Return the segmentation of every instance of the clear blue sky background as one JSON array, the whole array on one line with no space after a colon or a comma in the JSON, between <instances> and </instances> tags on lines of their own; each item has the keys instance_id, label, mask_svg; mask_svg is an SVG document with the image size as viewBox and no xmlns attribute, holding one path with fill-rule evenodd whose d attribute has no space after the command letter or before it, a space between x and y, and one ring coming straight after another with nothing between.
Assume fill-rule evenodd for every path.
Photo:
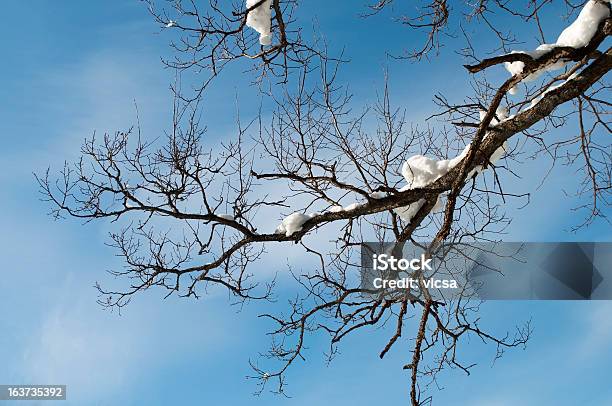
<instances>
[{"instance_id":1,"label":"clear blue sky background","mask_svg":"<svg viewBox=\"0 0 612 406\"><path fill-rule=\"evenodd\" d=\"M267 348L266 323L254 317L263 310L282 310L284 304L246 306L242 311L228 305L226 294L216 294L200 300L160 300L160 292L150 292L137 298L121 315L104 311L96 305L95 280L110 281L103 271L121 265L104 243L112 226L103 222L85 225L72 221L55 222L45 214L50 207L39 201L32 173L77 156L81 141L95 130L101 132L127 128L135 122L134 99L138 103L144 131L152 135L168 128L171 103L168 87L173 73L163 69L159 56L168 54L167 37L159 32L143 5L136 1L83 2L5 1L2 5L0 85L0 256L2 260L0 284L0 384L69 384L67 405L308 405L313 404L370 405L375 402L406 403L408 375L400 369L412 348L404 341L384 362L377 359L387 331L350 336L333 364L326 365L321 354L328 344L315 336L310 343L307 362L296 364L288 376L289 399L265 393L254 398L255 384L244 377L250 373L247 361ZM479 363L469 378L457 370L443 373L438 384L445 390L433 391L435 404L452 405L612 405L610 373L612 358L612 307L610 303L498 302L484 305L482 321L498 333L530 318L536 329L527 349L511 351L492 367L492 348L480 346L476 339L463 348L465 358ZM412 34L399 27L367 23L356 17L357 10L346 5L310 0L301 15L307 25L316 15L319 28L335 46L344 46L352 62L343 73L359 101L372 101L381 84L386 50L398 50L415 42ZM574 235L566 230L580 221L569 209L577 203L564 197L562 189L575 190L575 175L562 168L555 169L542 189L536 191L537 182L529 179L514 183L515 191L537 192L526 209L508 211L515 219L507 240L547 241L570 240L611 241L609 225L599 223ZM390 66L394 102L406 106L417 123L431 110L430 99L436 91L447 89L459 96L467 86L467 73L458 65L459 59L449 50L439 58L419 65L401 63ZM221 139L232 131L234 95L245 101L258 100L256 89L240 85L242 79L224 77L210 95L213 101L204 113L210 117L211 136ZM521 176L543 170L546 164L536 162L516 168ZM559 33L559 9L545 18L551 33ZM533 45L535 36L525 31L526 41Z\"/></svg>"}]
</instances>

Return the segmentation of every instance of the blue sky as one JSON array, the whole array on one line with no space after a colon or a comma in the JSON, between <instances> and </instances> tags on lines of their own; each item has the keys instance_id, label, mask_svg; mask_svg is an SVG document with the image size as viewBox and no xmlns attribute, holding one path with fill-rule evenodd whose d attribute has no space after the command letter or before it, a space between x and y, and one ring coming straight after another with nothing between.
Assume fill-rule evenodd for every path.
<instances>
[{"instance_id":1,"label":"blue sky","mask_svg":"<svg viewBox=\"0 0 612 406\"><path fill-rule=\"evenodd\" d=\"M122 130L134 124L136 100L144 132L159 134L169 125L171 71L164 69L159 56L168 54L167 37L160 33L142 4L136 1L83 2L3 1L4 21L0 30L0 47L5 58L0 67L0 140L0 183L3 197L0 201L0 251L3 261L0 294L0 384L69 384L67 405L210 405L308 405L312 404L369 405L377 401L406 402L409 378L401 369L410 347L406 341L381 362L377 356L388 332L361 333L349 338L338 357L328 366L321 355L328 343L316 336L310 342L307 362L295 365L288 377L290 399L269 394L254 397L255 385L244 377L249 374L248 360L267 348L266 323L254 317L264 310L282 310L284 304L251 304L238 312L221 292L199 300L161 299L161 292L149 292L137 298L121 315L103 310L96 303L95 281L111 281L104 271L121 265L111 249L103 245L112 226L106 223L81 224L73 220L57 222L45 214L50 208L39 200L32 172L77 156L82 139L94 132ZM465 356L480 363L469 377L458 371L443 372L439 384L446 389L433 392L435 404L479 405L612 404L609 369L612 358L612 307L610 303L524 302L486 303L481 319L498 332L531 318L536 331L526 350L511 351L491 367L492 349L473 342L463 348ZM431 111L430 99L438 90L449 89L459 96L467 86L467 74L458 67L459 58L449 49L439 58L423 64L387 63L385 49L400 49L415 38L406 29L380 24L377 32L366 31L369 25L355 16L356 10L342 4L321 15L323 1L314 1L302 10L305 23L313 20L333 46L344 46L352 61L342 75L361 102L373 101L382 81L384 68L389 67L394 101L407 107L416 123ZM608 224L600 223L574 234L566 231L578 222L569 209L575 204L561 192L575 186L575 175L556 167L542 189L536 191L537 182L530 178L509 184L534 193L531 205L524 209L508 208L515 219L507 239L514 241L593 240L610 242L612 235ZM246 85L245 79L225 75L211 92L212 101L204 110L214 137L224 139L233 127L234 95L245 101L258 100L257 90ZM522 176L543 169L542 162L529 162L517 169ZM552 33L558 28L558 12L546 18ZM283 294L290 294L292 286L282 283ZM527 42L533 43L535 37L525 32Z\"/></svg>"}]
</instances>

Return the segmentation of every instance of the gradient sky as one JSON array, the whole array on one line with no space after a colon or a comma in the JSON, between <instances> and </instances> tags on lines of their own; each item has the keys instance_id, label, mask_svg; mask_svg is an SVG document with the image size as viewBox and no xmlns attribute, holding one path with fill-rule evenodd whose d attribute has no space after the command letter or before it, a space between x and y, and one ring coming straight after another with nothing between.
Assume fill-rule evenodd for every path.
<instances>
[{"instance_id":1,"label":"gradient sky","mask_svg":"<svg viewBox=\"0 0 612 406\"><path fill-rule=\"evenodd\" d=\"M244 378L251 372L247 361L268 347L267 324L254 316L266 310L281 311L286 304L250 304L241 310L229 305L227 294L214 294L199 300L161 299L162 292L151 291L138 297L121 315L102 310L96 302L95 281L111 281L104 271L121 265L113 251L104 245L112 225L103 222L84 225L74 220L56 222L46 215L50 206L40 201L32 173L77 157L81 141L95 130L99 133L127 128L135 122L134 100L138 105L143 131L160 135L169 125L171 100L168 88L173 73L163 68L159 56L168 55L167 41L139 1L4 1L2 7L0 85L0 191L0 251L2 262L0 285L0 384L67 384L69 399L60 405L244 405L309 405L313 404L370 405L374 402L407 402L409 377L401 368L411 348L408 342L400 342L383 362L377 358L389 331L362 332L348 338L336 359L328 366L321 355L328 343L317 336L310 341L307 362L295 364L288 376L288 398L267 393L254 397L255 383ZM482 322L498 333L531 318L536 329L527 349L510 351L492 367L493 347L484 347L474 340L463 348L465 358L480 363L469 377L459 371L445 371L440 377L441 391L433 390L434 404L447 405L599 405L612 404L612 388L609 384L612 358L612 302L541 302L489 302L482 308ZM380 24L378 32L356 16L358 9L316 0L303 7L302 17L308 25L312 20L334 47L344 47L352 61L342 75L360 101L373 101L382 82L384 68L389 66L393 100L407 108L417 124L431 111L431 97L441 89L459 96L467 86L467 75L451 50L425 64L388 63L384 51L400 49L415 38L401 27ZM562 189L575 190L576 176L563 168L555 168L542 189L530 174L544 171L546 163L530 161L516 170L528 179L509 182L516 190L534 192L531 204L522 211L510 206L508 214L516 218L506 239L511 241L612 240L610 225L600 222L575 234L566 231L580 221L569 209L577 203L565 197ZM213 139L223 139L233 128L234 95L246 103L258 99L257 93L237 71L236 77L225 75L211 92L205 111ZM559 32L559 10L545 17L551 32ZM290 294L292 286L281 282L281 294ZM533 45L535 36L525 31L526 41Z\"/></svg>"}]
</instances>

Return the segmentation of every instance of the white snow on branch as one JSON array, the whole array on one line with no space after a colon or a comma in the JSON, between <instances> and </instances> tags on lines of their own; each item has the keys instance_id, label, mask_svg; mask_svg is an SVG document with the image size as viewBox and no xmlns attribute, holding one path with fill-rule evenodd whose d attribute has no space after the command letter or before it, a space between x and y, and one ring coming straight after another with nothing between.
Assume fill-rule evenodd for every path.
<instances>
[{"instance_id":1,"label":"white snow on branch","mask_svg":"<svg viewBox=\"0 0 612 406\"><path fill-rule=\"evenodd\" d=\"M602 21L610 16L610 1L605 2L601 1L590 0L583 8L575 21L562 32L556 41L556 45L577 48L585 47L591 40L597 31L598 26Z\"/></svg>"},{"instance_id":2,"label":"white snow on branch","mask_svg":"<svg viewBox=\"0 0 612 406\"><path fill-rule=\"evenodd\" d=\"M521 113L531 109L538 105L539 102L550 92L560 87L573 80L577 77L580 72L576 71L577 72L572 73L568 78L561 82L551 86L544 91L536 97L533 98L529 106L521 110L519 113Z\"/></svg>"},{"instance_id":3,"label":"white snow on branch","mask_svg":"<svg viewBox=\"0 0 612 406\"><path fill-rule=\"evenodd\" d=\"M290 236L294 233L301 230L304 223L309 220L322 214L318 212L308 214L297 212L295 212L283 219L280 225L276 228L275 233L278 234L285 234L286 236ZM354 202L344 207L339 205L333 206L323 212L324 213L328 213L349 212L363 206L365 203ZM375 199L379 199L385 197L387 194L380 192L373 192L370 196ZM222 217L222 214L217 216Z\"/></svg>"},{"instance_id":4,"label":"white snow on branch","mask_svg":"<svg viewBox=\"0 0 612 406\"><path fill-rule=\"evenodd\" d=\"M507 107L499 106L497 110L494 118L490 121L490 126L494 126L510 118L509 113ZM493 154L489 158L489 162L494 165L500 160L507 151L508 146L506 141L502 146L495 150ZM486 111L480 111L480 122L486 114ZM475 169L478 174L482 171L482 167L479 166ZM474 173L475 172L471 172L468 178ZM489 134L488 132L485 136L485 139Z\"/></svg>"},{"instance_id":5,"label":"white snow on branch","mask_svg":"<svg viewBox=\"0 0 612 406\"><path fill-rule=\"evenodd\" d=\"M395 208L394 211L404 220L409 223L416 214L421 207L426 203L425 199L421 199L407 206ZM402 189L403 191L408 189Z\"/></svg>"},{"instance_id":6,"label":"white snow on branch","mask_svg":"<svg viewBox=\"0 0 612 406\"><path fill-rule=\"evenodd\" d=\"M467 153L469 147L468 145L460 155L452 159L438 160L427 157L423 155L415 155L409 158L402 166L402 174L407 181L409 189L424 187L433 182L450 171Z\"/></svg>"},{"instance_id":7,"label":"white snow on branch","mask_svg":"<svg viewBox=\"0 0 612 406\"><path fill-rule=\"evenodd\" d=\"M351 203L343 208L344 211L350 211L354 210L362 205L363 204L357 203Z\"/></svg>"},{"instance_id":8,"label":"white snow on branch","mask_svg":"<svg viewBox=\"0 0 612 406\"><path fill-rule=\"evenodd\" d=\"M377 192L371 192L369 196L374 199L381 199L387 196L387 194L383 192L375 191Z\"/></svg>"},{"instance_id":9,"label":"white snow on branch","mask_svg":"<svg viewBox=\"0 0 612 406\"><path fill-rule=\"evenodd\" d=\"M344 207L340 206L333 206L327 210L325 211L328 212L335 213L344 211L345 210Z\"/></svg>"},{"instance_id":10,"label":"white snow on branch","mask_svg":"<svg viewBox=\"0 0 612 406\"><path fill-rule=\"evenodd\" d=\"M533 81L538 79L542 73L549 71L557 70L563 68L566 64L564 61L560 60L548 65L547 65L525 77L522 81L527 82ZM512 51L512 53L521 53L526 54L536 60L552 50L556 46L553 44L542 44L532 51ZM505 65L506 69L513 75L521 74L525 66L524 62L518 61L514 62L506 62ZM510 91L511 94L516 94L516 89L514 86Z\"/></svg>"},{"instance_id":11,"label":"white snow on branch","mask_svg":"<svg viewBox=\"0 0 612 406\"><path fill-rule=\"evenodd\" d=\"M589 0L585 5L574 22L571 25L564 29L554 44L542 44L532 51L514 51L511 53L523 53L528 55L537 60L538 59L552 50L556 47L566 47L579 48L587 46L595 34L600 23L610 16L610 0ZM560 69L566 65L565 61L560 60L541 68L523 79L523 82L535 81L542 73ZM505 67L513 76L522 73L525 64L517 60L516 62L506 62ZM516 94L516 88L512 88L509 93Z\"/></svg>"},{"instance_id":12,"label":"white snow on branch","mask_svg":"<svg viewBox=\"0 0 612 406\"><path fill-rule=\"evenodd\" d=\"M320 215L320 213L314 213L308 214L296 212L284 218L281 223L277 228L275 232L277 234L284 234L288 237L292 235L292 234L301 230L304 223L310 219Z\"/></svg>"},{"instance_id":13,"label":"white snow on branch","mask_svg":"<svg viewBox=\"0 0 612 406\"><path fill-rule=\"evenodd\" d=\"M229 214L217 214L217 216L223 219L232 221L233 219L234 221L234 216Z\"/></svg>"},{"instance_id":14,"label":"white snow on branch","mask_svg":"<svg viewBox=\"0 0 612 406\"><path fill-rule=\"evenodd\" d=\"M408 184L399 191L425 187L445 175L466 157L470 148L470 144L468 144L459 155L452 159L438 160L421 155L416 155L411 157L403 164L402 173ZM393 209L405 222L410 222L414 216L425 203L425 199L421 199L409 205ZM501 106L497 109L495 117L491 121L490 126L493 126L507 119L508 119L508 110ZM505 143L493 153L489 160L491 164L494 164L503 156L507 149L507 144ZM468 179L476 174L481 172L483 168L479 165L468 173ZM442 208L442 202L439 195L438 199L432 210L437 211ZM486 113L485 111L480 111L480 120L482 121Z\"/></svg>"},{"instance_id":15,"label":"white snow on branch","mask_svg":"<svg viewBox=\"0 0 612 406\"><path fill-rule=\"evenodd\" d=\"M265 46L270 45L272 41L271 30L271 0L264 0L259 6L249 12L247 16L246 25L251 28L252 28L260 34L259 43ZM248 9L256 5L260 0L246 0L246 7Z\"/></svg>"},{"instance_id":16,"label":"white snow on branch","mask_svg":"<svg viewBox=\"0 0 612 406\"><path fill-rule=\"evenodd\" d=\"M497 109L495 114L490 123L490 126L494 126L505 120L509 118L508 114L508 110L507 108L503 106L499 106ZM483 110L479 110L479 119L481 123L487 113L487 111Z\"/></svg>"}]
</instances>

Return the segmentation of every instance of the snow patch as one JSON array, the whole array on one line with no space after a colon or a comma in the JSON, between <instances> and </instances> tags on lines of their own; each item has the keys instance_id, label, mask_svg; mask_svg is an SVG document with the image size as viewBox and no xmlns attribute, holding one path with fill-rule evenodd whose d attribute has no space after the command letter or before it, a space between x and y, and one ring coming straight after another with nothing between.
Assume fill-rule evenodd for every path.
<instances>
[{"instance_id":1,"label":"snow patch","mask_svg":"<svg viewBox=\"0 0 612 406\"><path fill-rule=\"evenodd\" d=\"M344 211L344 207L342 206L333 206L326 211L327 212L335 213Z\"/></svg>"},{"instance_id":2,"label":"snow patch","mask_svg":"<svg viewBox=\"0 0 612 406\"><path fill-rule=\"evenodd\" d=\"M432 209L432 211L437 213L438 212L442 211L444 208L444 204L440 194L438 197L434 206Z\"/></svg>"},{"instance_id":3,"label":"snow patch","mask_svg":"<svg viewBox=\"0 0 612 406\"><path fill-rule=\"evenodd\" d=\"M377 191L369 194L370 197L374 199L381 199L387 196L387 194L383 192L379 192Z\"/></svg>"},{"instance_id":4,"label":"snow patch","mask_svg":"<svg viewBox=\"0 0 612 406\"><path fill-rule=\"evenodd\" d=\"M438 160L421 155L416 155L409 158L402 166L402 173L408 184L399 191L425 187L445 175L464 159L467 155L471 144L468 144L459 155L452 159ZM405 221L409 223L425 202L423 198L409 205L393 209ZM496 110L496 114L489 125L494 126L509 118L507 108L501 106ZM490 158L490 163L495 164L504 155L507 150L507 144L505 143L494 152ZM483 166L478 165L468 173L468 179L483 171ZM443 203L439 195L432 211L439 211L443 207ZM481 121L486 116L486 111L479 111ZM488 136L488 132L484 137Z\"/></svg>"},{"instance_id":5,"label":"snow patch","mask_svg":"<svg viewBox=\"0 0 612 406\"><path fill-rule=\"evenodd\" d=\"M271 31L271 0L264 0L259 6L249 12L247 16L246 25L256 31L260 34L259 40L260 44L266 46L271 45L272 40ZM246 5L247 9L255 6L260 0L246 0Z\"/></svg>"},{"instance_id":6,"label":"snow patch","mask_svg":"<svg viewBox=\"0 0 612 406\"><path fill-rule=\"evenodd\" d=\"M314 213L308 214L296 212L286 217L282 221L280 225L276 228L275 233L278 234L284 234L288 237L302 229L302 225L307 221L321 214L319 213Z\"/></svg>"},{"instance_id":7,"label":"snow patch","mask_svg":"<svg viewBox=\"0 0 612 406\"><path fill-rule=\"evenodd\" d=\"M564 81L555 85L551 86L539 95L533 99L528 107L520 111L521 113L533 108L534 107L543 99L545 95L554 90L564 85L568 82L576 78L579 72L577 71L572 74Z\"/></svg>"},{"instance_id":8,"label":"snow patch","mask_svg":"<svg viewBox=\"0 0 612 406\"><path fill-rule=\"evenodd\" d=\"M600 23L610 16L610 1L602 2L595 0L589 0L585 5L574 22L571 25L564 29L554 44L542 44L532 51L514 51L511 53L521 53L529 55L536 60L557 47L565 47L580 48L586 46L591 40L595 34ZM524 78L521 82L528 82L536 80L542 73L563 68L568 63L562 60L560 60L543 67ZM517 75L522 73L525 65L523 62L518 61L514 62L506 62L505 67L511 75ZM516 88L514 87L508 92L511 94L516 94Z\"/></svg>"},{"instance_id":9,"label":"snow patch","mask_svg":"<svg viewBox=\"0 0 612 406\"><path fill-rule=\"evenodd\" d=\"M357 203L353 203L346 206L345 206L343 210L346 211L350 211L354 210L362 205L363 204Z\"/></svg>"},{"instance_id":10,"label":"snow patch","mask_svg":"<svg viewBox=\"0 0 612 406\"><path fill-rule=\"evenodd\" d=\"M595 34L599 25L602 21L610 16L609 0L606 5L605 2L598 2L594 0L590 0L583 8L574 22L561 33L556 42L556 46L564 46L576 48L586 47Z\"/></svg>"},{"instance_id":11,"label":"snow patch","mask_svg":"<svg viewBox=\"0 0 612 406\"><path fill-rule=\"evenodd\" d=\"M394 211L404 220L409 223L416 214L421 207L426 203L425 199L421 199L407 206L395 208Z\"/></svg>"}]
</instances>

